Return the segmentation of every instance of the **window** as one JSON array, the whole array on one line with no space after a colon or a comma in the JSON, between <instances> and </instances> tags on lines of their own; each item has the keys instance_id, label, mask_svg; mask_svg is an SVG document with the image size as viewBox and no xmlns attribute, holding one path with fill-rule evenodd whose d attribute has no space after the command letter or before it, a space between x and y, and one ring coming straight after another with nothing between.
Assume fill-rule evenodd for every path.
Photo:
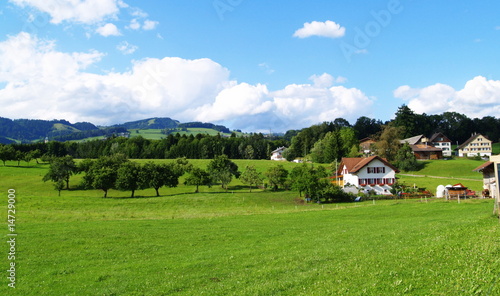
<instances>
[{"instance_id":1,"label":"window","mask_svg":"<svg viewBox=\"0 0 500 296\"><path fill-rule=\"evenodd\" d=\"M385 167L369 167L368 166L367 171L369 174L374 173L381 174L385 173Z\"/></svg>"}]
</instances>

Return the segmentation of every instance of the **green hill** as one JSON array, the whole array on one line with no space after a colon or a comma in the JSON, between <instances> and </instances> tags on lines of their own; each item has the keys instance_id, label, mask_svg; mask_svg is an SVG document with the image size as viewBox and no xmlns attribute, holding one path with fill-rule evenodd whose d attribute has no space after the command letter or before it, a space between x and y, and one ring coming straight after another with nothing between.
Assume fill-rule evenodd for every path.
<instances>
[{"instance_id":1,"label":"green hill","mask_svg":"<svg viewBox=\"0 0 500 296\"><path fill-rule=\"evenodd\" d=\"M175 128L179 125L179 121L170 118L164 117L166 118L152 118L134 121L116 125L115 126L123 127L129 130L134 129L160 129Z\"/></svg>"}]
</instances>

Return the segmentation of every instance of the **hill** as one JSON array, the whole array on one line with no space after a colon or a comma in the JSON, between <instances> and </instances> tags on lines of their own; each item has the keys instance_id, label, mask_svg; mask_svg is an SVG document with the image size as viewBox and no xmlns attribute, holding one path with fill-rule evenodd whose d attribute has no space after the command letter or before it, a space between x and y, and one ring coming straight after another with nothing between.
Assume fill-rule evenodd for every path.
<instances>
[{"instance_id":1,"label":"hill","mask_svg":"<svg viewBox=\"0 0 500 296\"><path fill-rule=\"evenodd\" d=\"M230 129L224 126L210 123L195 122L181 123L178 121L167 117L159 118L158 117L128 122L111 126L104 126L100 127L88 122L78 122L73 124L65 120L14 119L14 120L0 117L0 144L8 144L16 142L23 142L27 143L45 140L46 136L49 140L64 141L76 141L99 137L132 133L132 136L139 135L149 139L158 139L166 136L170 133L191 134L195 135L199 133L215 135L218 133L227 134L231 133Z\"/></svg>"},{"instance_id":2,"label":"hill","mask_svg":"<svg viewBox=\"0 0 500 296\"><path fill-rule=\"evenodd\" d=\"M113 125L116 127L123 127L129 130L132 129L162 129L175 128L179 125L179 121L166 117L164 118L152 118L128 122L121 124Z\"/></svg>"},{"instance_id":3,"label":"hill","mask_svg":"<svg viewBox=\"0 0 500 296\"><path fill-rule=\"evenodd\" d=\"M82 131L98 130L98 127L91 123L85 122L81 122L73 124L65 120L52 120L26 119L16 119L14 120L0 117L0 137L25 142L29 142L43 139L46 137L56 137Z\"/></svg>"}]
</instances>

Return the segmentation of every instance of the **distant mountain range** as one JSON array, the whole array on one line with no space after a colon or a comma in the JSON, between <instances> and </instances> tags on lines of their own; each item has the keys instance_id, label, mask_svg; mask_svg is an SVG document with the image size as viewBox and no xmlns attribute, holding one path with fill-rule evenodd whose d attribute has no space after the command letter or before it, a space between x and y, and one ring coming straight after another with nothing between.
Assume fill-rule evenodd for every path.
<instances>
[{"instance_id":1,"label":"distant mountain range","mask_svg":"<svg viewBox=\"0 0 500 296\"><path fill-rule=\"evenodd\" d=\"M104 136L114 134L124 133L133 129L164 129L187 128L205 128L214 129L222 133L229 133L231 132L227 127L215 124L198 122L180 123L179 121L169 118L152 118L140 120L109 126L100 127L88 122L83 122L71 123L66 120L12 119L0 117L0 143L7 144L15 142L27 142L40 141L45 139L62 141L71 140L78 140L90 137Z\"/></svg>"}]
</instances>

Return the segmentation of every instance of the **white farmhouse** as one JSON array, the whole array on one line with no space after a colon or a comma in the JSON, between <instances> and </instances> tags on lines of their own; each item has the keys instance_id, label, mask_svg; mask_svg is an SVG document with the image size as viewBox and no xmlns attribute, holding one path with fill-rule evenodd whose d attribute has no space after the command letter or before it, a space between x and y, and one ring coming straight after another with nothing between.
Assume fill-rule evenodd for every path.
<instances>
[{"instance_id":1,"label":"white farmhouse","mask_svg":"<svg viewBox=\"0 0 500 296\"><path fill-rule=\"evenodd\" d=\"M275 150L271 152L271 160L286 160L282 155L283 151L287 148L285 147L280 147Z\"/></svg>"},{"instance_id":2,"label":"white farmhouse","mask_svg":"<svg viewBox=\"0 0 500 296\"><path fill-rule=\"evenodd\" d=\"M359 189L372 190L377 194L389 195L393 185L396 180L395 174L400 171L384 159L378 156L372 156L365 158L343 158L337 172L338 183L341 187L345 188L349 186L354 186Z\"/></svg>"},{"instance_id":3,"label":"white farmhouse","mask_svg":"<svg viewBox=\"0 0 500 296\"><path fill-rule=\"evenodd\" d=\"M489 139L482 135L477 133L472 135L469 139L457 148L459 152L459 157L473 157L478 155L481 156L492 156L492 143Z\"/></svg>"}]
</instances>

